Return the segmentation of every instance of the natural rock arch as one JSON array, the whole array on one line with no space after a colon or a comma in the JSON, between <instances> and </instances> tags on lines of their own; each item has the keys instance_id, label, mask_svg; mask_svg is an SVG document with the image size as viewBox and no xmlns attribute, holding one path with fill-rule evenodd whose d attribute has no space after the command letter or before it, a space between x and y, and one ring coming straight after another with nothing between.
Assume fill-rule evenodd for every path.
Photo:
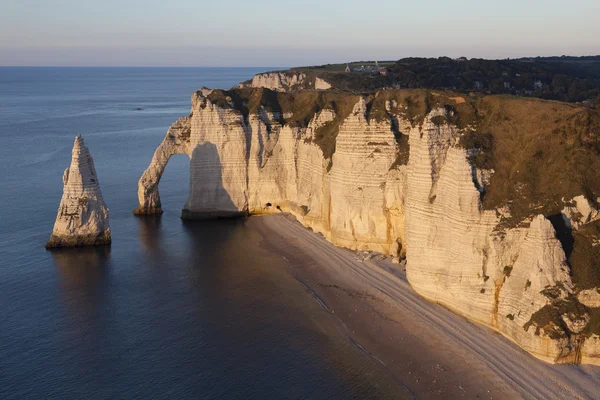
<instances>
[{"instance_id":1,"label":"natural rock arch","mask_svg":"<svg viewBox=\"0 0 600 400\"><path fill-rule=\"evenodd\" d=\"M139 205L133 212L137 215L158 215L163 213L158 186L170 157L177 154L187 154L190 160L190 195L182 211L182 219L222 218L242 216L247 214L245 210L241 210L232 200L230 195L223 185L222 168L221 160L216 145L207 141L202 143L192 144L190 139L191 133L191 117L184 117L176 121L169 129L164 139L155 152L150 164L143 174L138 183L138 195Z\"/></svg>"},{"instance_id":2,"label":"natural rock arch","mask_svg":"<svg viewBox=\"0 0 600 400\"><path fill-rule=\"evenodd\" d=\"M159 194L158 185L163 174L170 157L176 154L186 154L191 157L190 141L191 129L191 117L184 117L177 120L169 129L164 139L155 152L149 166L144 172L138 183L138 196L139 206L134 210L134 214L139 215L150 215L163 213Z\"/></svg>"}]
</instances>

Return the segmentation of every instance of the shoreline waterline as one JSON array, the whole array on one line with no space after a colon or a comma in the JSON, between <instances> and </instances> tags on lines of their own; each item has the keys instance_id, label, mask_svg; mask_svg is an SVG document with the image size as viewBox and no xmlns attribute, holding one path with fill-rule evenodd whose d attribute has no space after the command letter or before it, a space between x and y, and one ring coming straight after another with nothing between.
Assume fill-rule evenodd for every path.
<instances>
[{"instance_id":1,"label":"shoreline waterline","mask_svg":"<svg viewBox=\"0 0 600 400\"><path fill-rule=\"evenodd\" d=\"M261 245L264 249L285 259L291 267L294 276L332 316L352 343L375 360L400 383L406 392L420 397L515 398L594 398L600 383L600 369L593 366L559 365L548 364L528 354L512 342L491 329L472 322L444 307L430 302L411 289L401 265L391 263L391 259L366 259L356 252L335 247L323 237L304 227L289 214L251 216L245 223L262 236Z\"/></svg>"}]
</instances>

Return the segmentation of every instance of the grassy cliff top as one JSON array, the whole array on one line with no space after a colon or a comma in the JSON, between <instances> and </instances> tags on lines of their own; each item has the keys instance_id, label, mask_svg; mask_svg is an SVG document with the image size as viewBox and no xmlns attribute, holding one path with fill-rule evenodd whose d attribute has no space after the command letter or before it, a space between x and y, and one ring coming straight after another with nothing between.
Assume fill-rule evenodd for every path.
<instances>
[{"instance_id":1,"label":"grassy cliff top","mask_svg":"<svg viewBox=\"0 0 600 400\"><path fill-rule=\"evenodd\" d=\"M600 170L600 116L598 111L573 104L503 95L469 96L454 92L414 89L388 90L359 95L337 90L278 92L260 88L215 90L207 97L210 101L224 108L230 108L230 100L236 110L246 116L262 107L267 111L279 114L281 125L306 127L315 114L326 108L336 112L336 125L331 127L329 136L336 136L339 125L350 113L361 97L366 99L368 120L390 120L391 115L410 121L413 126L419 126L432 109L442 107L446 109L446 117L436 118L435 123L456 125L464 134L460 145L478 153L471 161L477 167L495 170L491 183L483 199L485 209L493 209L508 204L515 218L520 220L528 216L530 209L549 215L560 211L567 200L582 194L593 201L600 196L600 180L597 175ZM386 104L392 105L387 111Z\"/></svg>"},{"instance_id":2,"label":"grassy cliff top","mask_svg":"<svg viewBox=\"0 0 600 400\"><path fill-rule=\"evenodd\" d=\"M318 91L310 90L283 92L278 92L263 88L236 88L229 90L214 89L207 97L212 103L224 108L232 108L230 103L234 104L233 108L245 116L256 113L261 107L267 111L282 114L291 114L289 118L280 120L282 124L290 124L305 127L315 114L324 109L331 109L344 118L350 114L354 106L361 98L365 98L367 102L367 119L383 120L390 118L386 109L386 103L392 100L395 104L390 113L400 115L418 125L433 108L447 105L453 109L460 111L453 122L463 124L474 123L474 111L471 100L463 94L451 92L441 92L422 89L390 90L360 93L337 90Z\"/></svg>"},{"instance_id":3,"label":"grassy cliff top","mask_svg":"<svg viewBox=\"0 0 600 400\"><path fill-rule=\"evenodd\" d=\"M369 90L378 90L386 87L407 88L447 89L492 94L507 94L571 102L587 101L593 103L600 98L600 56L576 57L564 57L558 57L509 59L495 60L440 57L436 58L405 58L394 62L388 61L378 63L380 68L385 68L385 75L381 75L373 61L367 61L344 64L331 64L307 67L292 68L289 73L303 72L313 81L317 76L329 82L334 88L359 92ZM346 64L352 68L353 72L345 72Z\"/></svg>"}]
</instances>

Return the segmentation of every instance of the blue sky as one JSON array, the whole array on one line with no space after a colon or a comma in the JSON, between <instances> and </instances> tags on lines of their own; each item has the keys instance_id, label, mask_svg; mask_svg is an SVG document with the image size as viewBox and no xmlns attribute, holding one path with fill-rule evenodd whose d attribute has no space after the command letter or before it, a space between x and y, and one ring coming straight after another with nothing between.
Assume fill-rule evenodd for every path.
<instances>
[{"instance_id":1,"label":"blue sky","mask_svg":"<svg viewBox=\"0 0 600 400\"><path fill-rule=\"evenodd\" d=\"M512 1L432 0L425 1L377 0L293 0L214 0L0 0L0 65L60 65L231 66L288 66L371 59L396 59L408 56L456 56L499 58L535 55L579 55L600 54L600 0L545 1L531 0Z\"/></svg>"}]
</instances>

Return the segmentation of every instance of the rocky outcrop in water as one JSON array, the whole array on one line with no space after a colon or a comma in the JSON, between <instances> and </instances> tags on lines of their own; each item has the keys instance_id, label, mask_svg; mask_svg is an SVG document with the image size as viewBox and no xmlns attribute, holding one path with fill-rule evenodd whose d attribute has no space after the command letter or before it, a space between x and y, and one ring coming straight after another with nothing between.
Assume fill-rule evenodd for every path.
<instances>
[{"instance_id":1,"label":"rocky outcrop in water","mask_svg":"<svg viewBox=\"0 0 600 400\"><path fill-rule=\"evenodd\" d=\"M158 189L158 184L170 157L175 154L187 154L189 150L191 129L190 124L190 117L184 117L176 121L168 131L165 138L155 152L150 165L143 174L138 184L138 194L139 206L133 213L137 215L163 214Z\"/></svg>"},{"instance_id":2,"label":"rocky outcrop in water","mask_svg":"<svg viewBox=\"0 0 600 400\"><path fill-rule=\"evenodd\" d=\"M81 135L77 135L74 142L70 167L66 169L63 175L63 192L52 234L45 248L53 248L111 244L111 236L109 224L109 211L103 200L93 159Z\"/></svg>"},{"instance_id":3,"label":"rocky outcrop in water","mask_svg":"<svg viewBox=\"0 0 600 400\"><path fill-rule=\"evenodd\" d=\"M169 155L182 152L190 157L190 189L182 218L206 218L288 211L336 245L358 250L372 250L406 259L407 278L418 293L497 330L537 357L550 362L600 363L600 310L596 293L600 284L600 226L597 197L600 190L592 173L600 168L600 158L596 151L600 118L591 111L560 103L492 97L474 100L425 91L386 91L364 96L323 91L273 92L263 89L244 89L229 91L203 91L193 94L191 116L175 122L139 184L140 211L151 212L161 205L156 186Z\"/></svg>"}]
</instances>

